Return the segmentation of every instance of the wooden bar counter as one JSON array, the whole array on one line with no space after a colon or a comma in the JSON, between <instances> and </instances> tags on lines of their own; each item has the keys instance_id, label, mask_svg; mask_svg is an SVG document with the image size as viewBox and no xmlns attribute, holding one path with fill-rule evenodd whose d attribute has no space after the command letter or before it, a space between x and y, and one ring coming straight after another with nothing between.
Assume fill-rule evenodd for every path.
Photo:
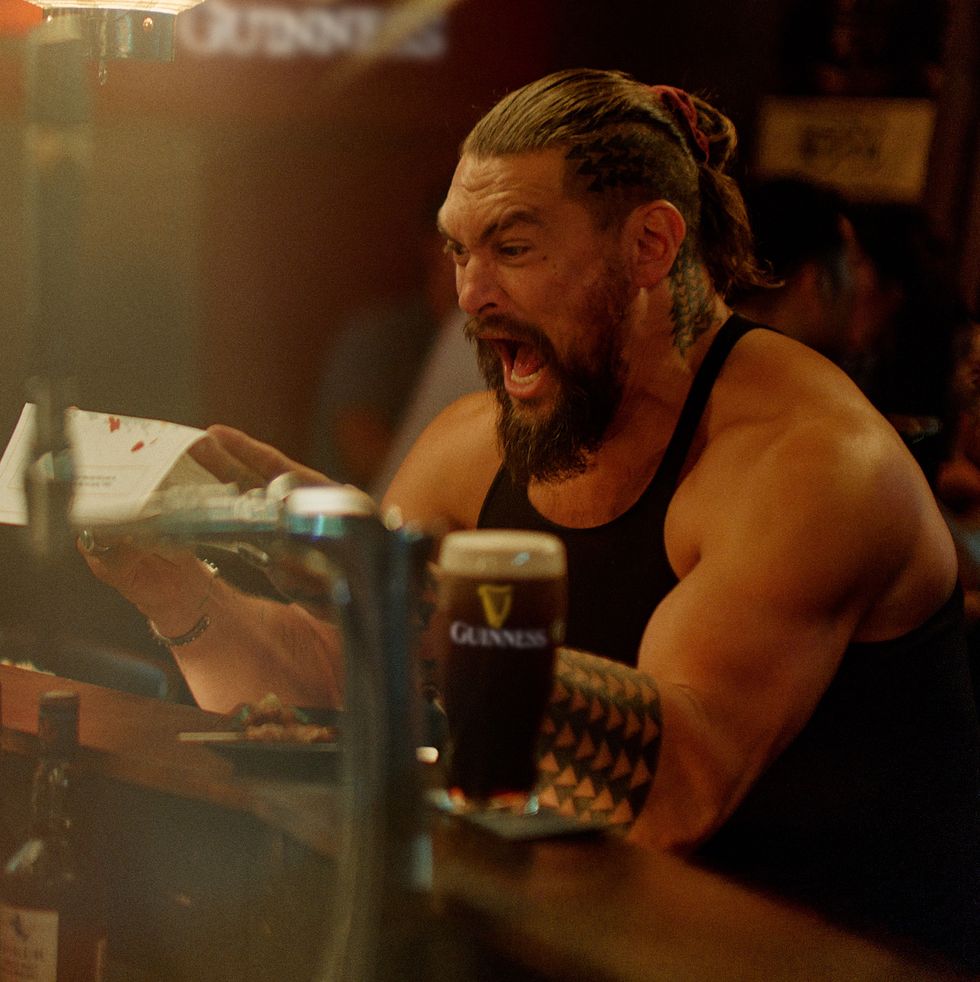
<instances>
[{"instance_id":1,"label":"wooden bar counter","mask_svg":"<svg viewBox=\"0 0 980 982\"><path fill-rule=\"evenodd\" d=\"M110 886L111 982L220 982L245 979L275 982L312 982L326 938L341 794L328 775L317 780L287 781L236 774L232 761L207 747L178 742L177 733L221 728L221 718L200 710L14 668L0 667L3 700L2 819L17 838L22 833L34 754L38 695L52 688L69 688L81 693L80 831L102 859ZM403 978L460 982L509 979L615 982L622 980L912 980L932 982L962 977L942 967L838 930L804 911L755 894L684 863L605 836L589 835L512 843L433 811L434 882L432 898L417 906L424 916Z\"/></svg>"}]
</instances>

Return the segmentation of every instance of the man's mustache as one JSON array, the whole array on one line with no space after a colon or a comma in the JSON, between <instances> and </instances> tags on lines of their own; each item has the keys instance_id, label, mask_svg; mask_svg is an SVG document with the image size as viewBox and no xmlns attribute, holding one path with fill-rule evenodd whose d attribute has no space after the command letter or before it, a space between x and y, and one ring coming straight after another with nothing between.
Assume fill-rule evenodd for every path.
<instances>
[{"instance_id":1,"label":"man's mustache","mask_svg":"<svg viewBox=\"0 0 980 982\"><path fill-rule=\"evenodd\" d=\"M468 340L478 343L483 341L482 334L499 331L509 339L519 343L526 343L536 348L550 360L556 360L556 354L553 344L541 329L532 324L502 315L491 314L484 317L470 317L464 325L464 333Z\"/></svg>"}]
</instances>

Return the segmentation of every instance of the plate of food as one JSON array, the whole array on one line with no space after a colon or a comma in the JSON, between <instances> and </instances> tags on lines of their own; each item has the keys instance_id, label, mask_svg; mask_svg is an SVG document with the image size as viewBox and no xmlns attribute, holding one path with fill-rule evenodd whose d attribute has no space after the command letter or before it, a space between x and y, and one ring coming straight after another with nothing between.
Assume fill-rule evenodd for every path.
<instances>
[{"instance_id":1,"label":"plate of food","mask_svg":"<svg viewBox=\"0 0 980 982\"><path fill-rule=\"evenodd\" d=\"M237 773L286 780L316 780L336 774L339 746L339 711L308 709L283 704L275 694L269 694L256 704L242 704L225 717L228 726L219 729L197 732L181 732L177 738L182 742L202 744L230 758L233 762Z\"/></svg>"}]
</instances>

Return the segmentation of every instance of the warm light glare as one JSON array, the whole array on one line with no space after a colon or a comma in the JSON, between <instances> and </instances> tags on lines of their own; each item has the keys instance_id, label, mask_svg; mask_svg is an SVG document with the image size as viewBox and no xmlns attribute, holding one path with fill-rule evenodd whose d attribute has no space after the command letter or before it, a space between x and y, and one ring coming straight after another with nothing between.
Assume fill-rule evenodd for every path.
<instances>
[{"instance_id":1,"label":"warm light glare","mask_svg":"<svg viewBox=\"0 0 980 982\"><path fill-rule=\"evenodd\" d=\"M202 0L28 0L33 4L47 11L79 10L84 11L111 10L131 12L140 11L175 15L196 5Z\"/></svg>"}]
</instances>

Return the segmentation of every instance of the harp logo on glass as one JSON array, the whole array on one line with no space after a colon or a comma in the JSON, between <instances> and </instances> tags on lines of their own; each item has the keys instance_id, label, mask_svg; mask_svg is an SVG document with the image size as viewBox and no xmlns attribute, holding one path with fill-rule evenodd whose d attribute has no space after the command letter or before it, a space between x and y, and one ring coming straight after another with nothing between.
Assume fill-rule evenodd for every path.
<instances>
[{"instance_id":1,"label":"harp logo on glass","mask_svg":"<svg viewBox=\"0 0 980 982\"><path fill-rule=\"evenodd\" d=\"M457 645L467 647L527 649L540 649L548 647L550 640L548 632L545 628L508 629L504 627L511 613L513 600L513 584L482 584L476 588L487 626L469 624L462 620L454 620L450 626L450 640Z\"/></svg>"},{"instance_id":2,"label":"harp logo on glass","mask_svg":"<svg viewBox=\"0 0 980 982\"><path fill-rule=\"evenodd\" d=\"M201 57L228 56L242 58L286 59L303 57L330 58L344 55L377 53L393 58L408 60L435 60L446 53L446 17L438 16L417 24L394 24L392 9L372 6L309 5L299 8L272 4L234 5L223 0L210 1L181 14L177 21L177 43L182 52Z\"/></svg>"},{"instance_id":3,"label":"harp logo on glass","mask_svg":"<svg viewBox=\"0 0 980 982\"><path fill-rule=\"evenodd\" d=\"M511 611L513 598L513 586L509 584L482 584L477 589L487 623L491 628L498 629L502 628Z\"/></svg>"}]
</instances>

